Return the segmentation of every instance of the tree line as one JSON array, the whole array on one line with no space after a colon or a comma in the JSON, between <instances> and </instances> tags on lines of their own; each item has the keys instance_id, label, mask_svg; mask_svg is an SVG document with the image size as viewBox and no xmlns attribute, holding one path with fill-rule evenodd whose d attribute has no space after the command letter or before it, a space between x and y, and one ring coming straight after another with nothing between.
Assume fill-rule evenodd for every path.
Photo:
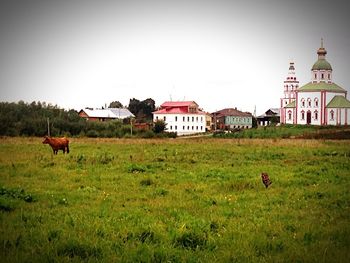
<instances>
[{"instance_id":1,"label":"tree line","mask_svg":"<svg viewBox=\"0 0 350 263\"><path fill-rule=\"evenodd\" d=\"M99 137L126 137L133 136L150 138L156 136L156 132L163 135L164 130L158 128L166 126L161 123L156 123L156 129L150 130L138 130L132 128L130 119L107 121L109 122L95 122L87 121L79 116L79 112L75 110L66 110L61 108L56 105L48 104L44 102L37 102L27 103L23 101L15 102L0 102L0 136L43 136L48 134L48 126L50 131L50 136L76 136ZM135 116L134 122L145 122L152 123L153 118L152 113L156 109L154 99L148 99L141 101L133 98L127 107ZM114 101L109 104L109 107L124 107L119 101Z\"/></svg>"}]
</instances>

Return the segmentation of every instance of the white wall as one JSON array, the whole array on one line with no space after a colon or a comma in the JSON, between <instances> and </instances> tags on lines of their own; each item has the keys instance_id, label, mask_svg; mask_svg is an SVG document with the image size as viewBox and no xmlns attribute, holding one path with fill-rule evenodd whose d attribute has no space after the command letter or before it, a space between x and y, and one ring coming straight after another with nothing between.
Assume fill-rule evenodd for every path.
<instances>
[{"instance_id":1,"label":"white wall","mask_svg":"<svg viewBox=\"0 0 350 263\"><path fill-rule=\"evenodd\" d=\"M350 109L346 108L327 108L327 124L330 125L349 125L350 123ZM334 113L334 117L332 120L331 111L335 112Z\"/></svg>"},{"instance_id":2,"label":"white wall","mask_svg":"<svg viewBox=\"0 0 350 263\"><path fill-rule=\"evenodd\" d=\"M314 125L321 125L321 113L322 115L321 106L321 92L299 92L298 95L298 100L297 105L298 103L297 122L299 124L306 124L307 122L307 112L311 110L311 124ZM306 100L305 101L305 105L303 108L302 103L302 99ZM305 115L304 119L302 119L302 111L304 111ZM318 114L317 120L315 117L315 110L316 112L317 110ZM308 101L309 98L311 101L311 106L309 106ZM316 106L315 101L316 98L318 101L318 106Z\"/></svg>"},{"instance_id":3,"label":"white wall","mask_svg":"<svg viewBox=\"0 0 350 263\"><path fill-rule=\"evenodd\" d=\"M205 132L206 128L206 121L205 114L154 114L154 119L152 120L156 121L158 116L159 121L160 120L165 120L166 126L166 131L169 132L177 132L178 135L185 135L190 134L201 133Z\"/></svg>"}]
</instances>

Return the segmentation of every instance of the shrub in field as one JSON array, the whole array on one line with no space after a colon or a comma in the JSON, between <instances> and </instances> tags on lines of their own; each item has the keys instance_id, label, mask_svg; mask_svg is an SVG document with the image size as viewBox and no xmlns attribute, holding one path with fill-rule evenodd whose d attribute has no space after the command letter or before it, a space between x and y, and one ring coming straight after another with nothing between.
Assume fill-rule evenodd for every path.
<instances>
[{"instance_id":1,"label":"shrub in field","mask_svg":"<svg viewBox=\"0 0 350 263\"><path fill-rule=\"evenodd\" d=\"M143 166L138 164L134 164L134 163L130 165L128 169L129 173L142 173L146 171L146 168Z\"/></svg>"},{"instance_id":2,"label":"shrub in field","mask_svg":"<svg viewBox=\"0 0 350 263\"><path fill-rule=\"evenodd\" d=\"M202 232L196 231L187 231L178 236L175 240L175 245L186 249L196 250L197 249L203 249L207 246L208 240L207 234Z\"/></svg>"},{"instance_id":3,"label":"shrub in field","mask_svg":"<svg viewBox=\"0 0 350 263\"><path fill-rule=\"evenodd\" d=\"M140 183L141 186L149 186L155 183L151 180L153 179L147 178L147 179L141 180Z\"/></svg>"},{"instance_id":4,"label":"shrub in field","mask_svg":"<svg viewBox=\"0 0 350 263\"><path fill-rule=\"evenodd\" d=\"M1 188L0 186L0 196L3 196L9 198L20 199L25 201L26 202L31 202L35 201L35 200L31 194L29 194L25 193L24 189L19 188L17 189L8 189L2 186Z\"/></svg>"},{"instance_id":5,"label":"shrub in field","mask_svg":"<svg viewBox=\"0 0 350 263\"><path fill-rule=\"evenodd\" d=\"M102 249L98 247L91 246L85 243L80 243L77 241L73 240L69 240L68 242L58 247L57 252L58 256L62 256L72 258L78 257L82 260L86 260L91 258L98 259L102 257Z\"/></svg>"}]
</instances>

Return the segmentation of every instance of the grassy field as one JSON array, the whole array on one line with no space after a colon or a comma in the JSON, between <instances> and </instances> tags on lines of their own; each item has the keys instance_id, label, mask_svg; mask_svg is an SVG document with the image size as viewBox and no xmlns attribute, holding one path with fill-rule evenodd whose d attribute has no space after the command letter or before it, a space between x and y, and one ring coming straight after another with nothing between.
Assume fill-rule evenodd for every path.
<instances>
[{"instance_id":1,"label":"grassy field","mask_svg":"<svg viewBox=\"0 0 350 263\"><path fill-rule=\"evenodd\" d=\"M111 139L71 139L70 154L53 156L50 146L41 144L41 138L1 138L0 143L0 262L235 262L350 262L350 141L255 139L173 139L161 140ZM268 172L273 184L266 190L260 179L261 172Z\"/></svg>"}]
</instances>

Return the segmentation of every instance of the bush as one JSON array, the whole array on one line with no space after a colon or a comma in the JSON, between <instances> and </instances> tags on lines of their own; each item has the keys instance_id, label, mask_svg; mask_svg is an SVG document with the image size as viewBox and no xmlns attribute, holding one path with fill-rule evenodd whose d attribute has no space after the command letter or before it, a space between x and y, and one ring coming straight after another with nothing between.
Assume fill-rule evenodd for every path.
<instances>
[{"instance_id":1,"label":"bush","mask_svg":"<svg viewBox=\"0 0 350 263\"><path fill-rule=\"evenodd\" d=\"M95 130L89 130L86 134L87 137L96 138L99 136L98 132Z\"/></svg>"}]
</instances>

